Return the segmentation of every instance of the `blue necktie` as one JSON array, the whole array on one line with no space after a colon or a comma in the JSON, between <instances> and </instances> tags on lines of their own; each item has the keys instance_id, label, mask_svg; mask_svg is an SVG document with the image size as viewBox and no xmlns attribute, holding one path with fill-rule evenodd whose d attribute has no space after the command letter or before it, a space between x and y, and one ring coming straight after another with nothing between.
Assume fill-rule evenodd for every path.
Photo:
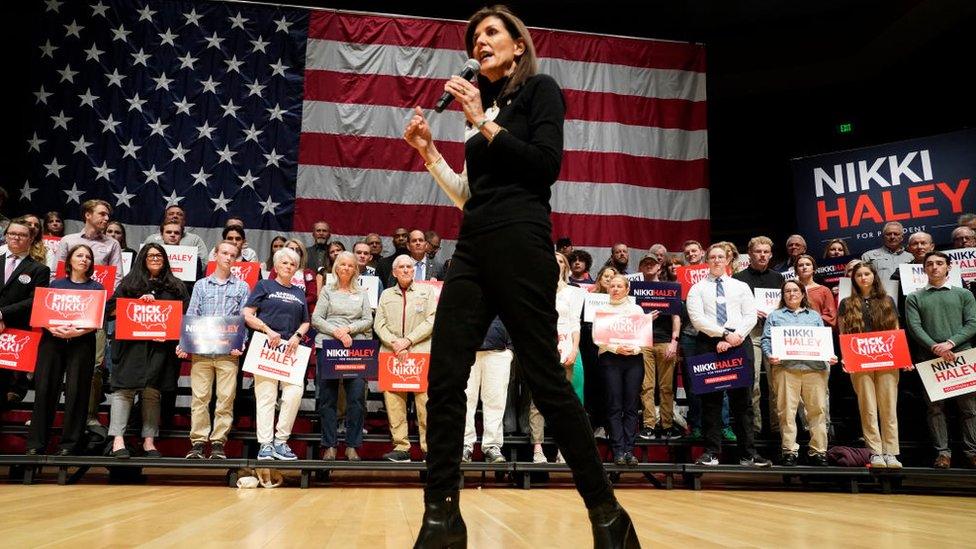
<instances>
[{"instance_id":1,"label":"blue necktie","mask_svg":"<svg viewBox=\"0 0 976 549\"><path fill-rule=\"evenodd\" d=\"M724 290L721 277L716 280L716 318L717 322L720 326L724 327L727 320L727 315L726 304L724 298Z\"/></svg>"}]
</instances>

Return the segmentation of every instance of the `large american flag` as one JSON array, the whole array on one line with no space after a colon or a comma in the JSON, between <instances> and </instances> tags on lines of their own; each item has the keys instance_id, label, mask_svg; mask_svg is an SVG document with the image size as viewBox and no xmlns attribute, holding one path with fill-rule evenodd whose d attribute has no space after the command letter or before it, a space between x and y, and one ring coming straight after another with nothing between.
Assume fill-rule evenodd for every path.
<instances>
[{"instance_id":1,"label":"large american flag","mask_svg":"<svg viewBox=\"0 0 976 549\"><path fill-rule=\"evenodd\" d=\"M27 138L31 174L19 191L23 207L32 211L58 210L77 220L80 202L97 196L115 205L115 216L130 227L130 245L156 226L166 205L179 204L187 211L189 225L213 243L227 215L243 216L250 241L262 257L273 234L307 234L316 220L329 220L334 234L348 243L373 231L387 237L398 227L437 230L449 254L462 217L432 181L418 156L400 137L412 106L432 107L446 79L464 63L463 22L221 2L102 0L91 2L48 0L37 3L42 22L34 54L33 131ZM554 237L567 236L602 260L610 243L620 241L641 249L660 241L672 249L689 237L708 241L709 221L704 47L694 44L532 29L542 71L553 76L563 88L567 103L563 167L552 194ZM434 134L448 162L459 172L463 163L463 116L456 107L430 117Z\"/></svg>"}]
</instances>

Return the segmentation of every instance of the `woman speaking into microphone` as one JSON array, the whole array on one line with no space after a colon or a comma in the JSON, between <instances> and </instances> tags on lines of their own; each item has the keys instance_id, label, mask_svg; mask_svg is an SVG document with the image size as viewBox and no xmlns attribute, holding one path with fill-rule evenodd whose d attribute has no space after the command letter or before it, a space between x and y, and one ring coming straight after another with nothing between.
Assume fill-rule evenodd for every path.
<instances>
[{"instance_id":1,"label":"woman speaking into microphone","mask_svg":"<svg viewBox=\"0 0 976 549\"><path fill-rule=\"evenodd\" d=\"M454 172L437 150L422 110L417 106L403 136L418 152L438 184L464 214L456 249L441 294L433 334L428 392L429 427L424 519L415 547L454 547L466 544L466 530L457 505L466 404L465 390L471 366L491 320L498 315L509 331L528 386L573 474L575 483L588 508L596 547L638 547L637 537L627 513L617 503L602 465L586 415L560 365L557 344L556 282L559 275L551 240L550 195L561 165L565 105L561 90L552 78L538 73L534 47L525 24L504 6L479 9L469 20L465 33L466 53L481 64L477 87L460 77L452 77L443 88L461 105L466 121L465 166L460 174Z\"/></svg>"}]
</instances>

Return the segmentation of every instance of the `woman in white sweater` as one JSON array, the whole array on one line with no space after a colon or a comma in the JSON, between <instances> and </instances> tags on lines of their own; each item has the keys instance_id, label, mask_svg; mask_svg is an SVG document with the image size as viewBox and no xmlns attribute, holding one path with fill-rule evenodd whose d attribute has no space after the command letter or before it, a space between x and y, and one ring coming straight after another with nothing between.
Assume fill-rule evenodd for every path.
<instances>
[{"instance_id":1,"label":"woman in white sweater","mask_svg":"<svg viewBox=\"0 0 976 549\"><path fill-rule=\"evenodd\" d=\"M639 420L638 405L644 373L641 346L609 344L598 345L599 358L598 362L605 381L608 419L611 446L615 463L619 465L637 465L638 459L632 454ZM599 312L610 313L621 315L644 314L644 309L628 300L629 282L624 276L618 275L611 279L608 290L610 302L599 309Z\"/></svg>"}]
</instances>

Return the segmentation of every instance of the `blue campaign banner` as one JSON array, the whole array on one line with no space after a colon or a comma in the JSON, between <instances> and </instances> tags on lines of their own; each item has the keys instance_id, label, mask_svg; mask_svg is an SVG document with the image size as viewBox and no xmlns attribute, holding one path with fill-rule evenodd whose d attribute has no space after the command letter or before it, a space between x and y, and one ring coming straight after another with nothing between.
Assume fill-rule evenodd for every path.
<instances>
[{"instance_id":1,"label":"blue campaign banner","mask_svg":"<svg viewBox=\"0 0 976 549\"><path fill-rule=\"evenodd\" d=\"M181 331L179 345L183 351L193 354L228 354L235 349L243 349L246 331L243 316L214 317L210 316L184 316Z\"/></svg>"},{"instance_id":2,"label":"blue campaign banner","mask_svg":"<svg viewBox=\"0 0 976 549\"><path fill-rule=\"evenodd\" d=\"M697 395L722 390L744 387L751 387L753 383L753 367L744 347L741 345L721 354L713 353L708 353L687 358L685 362L688 373L692 383L692 392Z\"/></svg>"},{"instance_id":3,"label":"blue campaign banner","mask_svg":"<svg viewBox=\"0 0 976 549\"><path fill-rule=\"evenodd\" d=\"M649 313L657 310L663 314L676 315L681 315L681 285L676 282L655 282L631 281L629 294L635 297L636 303L642 307L645 313Z\"/></svg>"},{"instance_id":4,"label":"blue campaign banner","mask_svg":"<svg viewBox=\"0 0 976 549\"><path fill-rule=\"evenodd\" d=\"M352 347L346 348L339 340L327 339L322 341L322 347L317 351L318 361L317 366L319 379L338 379L364 377L370 380L378 379L379 342L375 340L352 340Z\"/></svg>"},{"instance_id":5,"label":"blue campaign banner","mask_svg":"<svg viewBox=\"0 0 976 549\"><path fill-rule=\"evenodd\" d=\"M856 257L851 255L847 255L834 258L817 259L817 267L814 272L814 281L822 285L832 288L839 285L839 279L845 276L846 265Z\"/></svg>"},{"instance_id":6,"label":"blue campaign banner","mask_svg":"<svg viewBox=\"0 0 976 549\"><path fill-rule=\"evenodd\" d=\"M881 233L885 222L899 221L907 233L922 231L930 233L937 246L951 242L951 232L956 226L958 215L976 210L976 189L970 180L976 175L976 128L945 134L796 159L792 161L797 216L799 233L806 237L811 255L820 256L827 240L834 238L843 238L855 256L882 245Z\"/></svg>"}]
</instances>

